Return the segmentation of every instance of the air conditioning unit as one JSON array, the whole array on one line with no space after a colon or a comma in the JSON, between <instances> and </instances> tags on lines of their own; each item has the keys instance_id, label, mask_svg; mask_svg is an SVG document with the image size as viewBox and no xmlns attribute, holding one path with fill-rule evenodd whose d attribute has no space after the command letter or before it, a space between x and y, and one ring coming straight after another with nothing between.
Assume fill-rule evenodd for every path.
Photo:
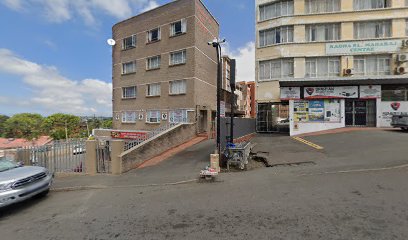
<instances>
[{"instance_id":1,"label":"air conditioning unit","mask_svg":"<svg viewBox=\"0 0 408 240\"><path fill-rule=\"evenodd\" d=\"M404 67L398 67L395 69L395 73L399 75L401 75L407 73L406 70L406 68Z\"/></svg>"},{"instance_id":2,"label":"air conditioning unit","mask_svg":"<svg viewBox=\"0 0 408 240\"><path fill-rule=\"evenodd\" d=\"M354 75L354 70L350 68L346 69L343 69L343 75L345 76L349 76Z\"/></svg>"},{"instance_id":3,"label":"air conditioning unit","mask_svg":"<svg viewBox=\"0 0 408 240\"><path fill-rule=\"evenodd\" d=\"M397 57L397 61L400 62L407 62L408 60L408 53L404 53L406 54L398 54Z\"/></svg>"}]
</instances>

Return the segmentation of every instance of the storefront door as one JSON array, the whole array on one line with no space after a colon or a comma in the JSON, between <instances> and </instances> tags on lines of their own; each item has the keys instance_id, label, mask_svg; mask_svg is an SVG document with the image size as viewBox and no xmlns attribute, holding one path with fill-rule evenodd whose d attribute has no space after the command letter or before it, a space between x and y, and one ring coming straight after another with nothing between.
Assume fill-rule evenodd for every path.
<instances>
[{"instance_id":1,"label":"storefront door","mask_svg":"<svg viewBox=\"0 0 408 240\"><path fill-rule=\"evenodd\" d=\"M272 132L289 132L289 107L288 103L259 103L258 106L256 125L257 132L271 133Z\"/></svg>"},{"instance_id":2,"label":"storefront door","mask_svg":"<svg viewBox=\"0 0 408 240\"><path fill-rule=\"evenodd\" d=\"M346 118L345 120L346 126L375 126L376 124L375 120L376 118L376 107L375 100L346 100L345 107L345 112Z\"/></svg>"}]
</instances>

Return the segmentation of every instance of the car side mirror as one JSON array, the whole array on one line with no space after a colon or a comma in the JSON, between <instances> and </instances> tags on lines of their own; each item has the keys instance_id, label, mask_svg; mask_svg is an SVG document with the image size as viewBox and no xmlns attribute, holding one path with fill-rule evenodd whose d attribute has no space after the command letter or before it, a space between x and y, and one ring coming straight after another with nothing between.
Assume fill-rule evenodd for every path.
<instances>
[{"instance_id":1,"label":"car side mirror","mask_svg":"<svg viewBox=\"0 0 408 240\"><path fill-rule=\"evenodd\" d=\"M17 161L17 166L20 167L24 166L24 162L23 161L19 161L18 163Z\"/></svg>"}]
</instances>

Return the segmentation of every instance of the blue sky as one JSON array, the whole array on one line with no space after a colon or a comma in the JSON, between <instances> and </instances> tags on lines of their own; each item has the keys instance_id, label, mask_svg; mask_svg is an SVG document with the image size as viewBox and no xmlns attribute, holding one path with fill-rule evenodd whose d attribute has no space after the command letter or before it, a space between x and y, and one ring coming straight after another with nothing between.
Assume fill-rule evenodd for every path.
<instances>
[{"instance_id":1,"label":"blue sky","mask_svg":"<svg viewBox=\"0 0 408 240\"><path fill-rule=\"evenodd\" d=\"M0 0L0 80L1 84L0 93L0 114L12 115L16 113L27 112L33 112L47 115L58 112L86 115L111 116L111 47L105 43L111 35L111 28L116 22L163 4L170 2L170 0L14 0ZM252 0L202 0L221 25L221 36L229 40L225 50L238 61L238 80L252 81L254 77L254 4Z\"/></svg>"}]
</instances>

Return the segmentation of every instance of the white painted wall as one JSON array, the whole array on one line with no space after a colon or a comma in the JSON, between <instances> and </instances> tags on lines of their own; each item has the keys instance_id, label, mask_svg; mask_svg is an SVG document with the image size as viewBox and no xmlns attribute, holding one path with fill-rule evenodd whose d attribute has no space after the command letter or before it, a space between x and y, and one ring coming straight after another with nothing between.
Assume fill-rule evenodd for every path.
<instances>
[{"instance_id":1,"label":"white painted wall","mask_svg":"<svg viewBox=\"0 0 408 240\"><path fill-rule=\"evenodd\" d=\"M380 105L380 109L381 108L379 112L381 116L380 126L383 127L391 127L390 122L391 124L391 114L395 114L399 115L402 114L408 114L408 101L383 101L378 105ZM395 104L399 103L399 108L397 109L393 109L390 105L394 103Z\"/></svg>"},{"instance_id":2,"label":"white painted wall","mask_svg":"<svg viewBox=\"0 0 408 240\"><path fill-rule=\"evenodd\" d=\"M341 122L334 123L326 122L310 122L304 123L298 122L298 129L294 129L295 122L293 117L294 115L294 100L290 100L289 103L289 107L290 129L290 136L293 136L306 133L333 129L345 127L345 100L341 98L340 102L341 114Z\"/></svg>"}]
</instances>

